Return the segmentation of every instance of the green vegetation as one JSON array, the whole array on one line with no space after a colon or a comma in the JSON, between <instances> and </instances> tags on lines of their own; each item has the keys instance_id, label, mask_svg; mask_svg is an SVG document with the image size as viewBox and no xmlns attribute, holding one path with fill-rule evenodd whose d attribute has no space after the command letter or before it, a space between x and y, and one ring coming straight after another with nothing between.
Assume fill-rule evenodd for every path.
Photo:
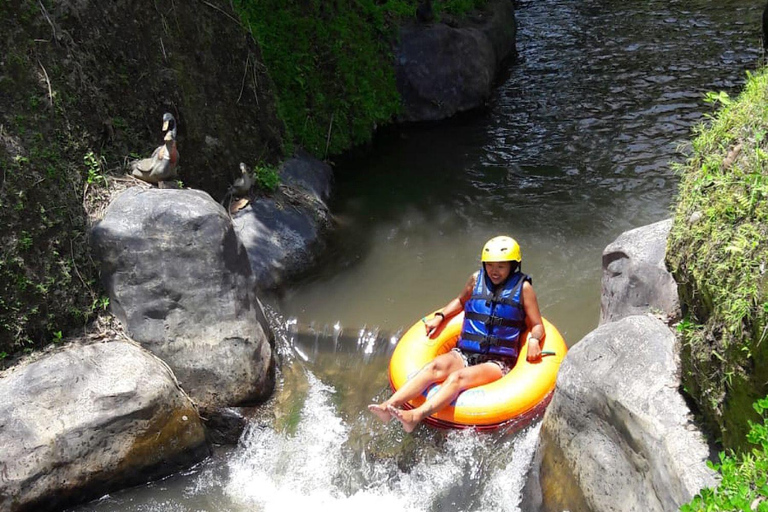
<instances>
[{"instance_id":1,"label":"green vegetation","mask_svg":"<svg viewBox=\"0 0 768 512\"><path fill-rule=\"evenodd\" d=\"M268 192L272 192L277 189L280 182L280 179L278 169L272 166L262 166L258 165L254 167L254 180L258 187Z\"/></svg>"},{"instance_id":2,"label":"green vegetation","mask_svg":"<svg viewBox=\"0 0 768 512\"><path fill-rule=\"evenodd\" d=\"M698 406L705 425L726 448L745 449L749 421L758 420L751 404L768 393L768 210L768 72L763 70L750 76L744 92L735 101L723 93L710 93L707 100L720 105L720 110L704 125L697 128L690 159L680 167L681 177L678 204L667 250L667 263L678 283L682 302L687 306L687 318L680 328L682 335L683 384Z\"/></svg>"},{"instance_id":3,"label":"green vegetation","mask_svg":"<svg viewBox=\"0 0 768 512\"><path fill-rule=\"evenodd\" d=\"M7 284L0 294L0 353L11 354L62 339L62 325L83 325L91 316L93 303L96 297L96 271L91 261L87 240L87 223L83 205L84 185L98 178L98 161L86 143L72 133L51 124L49 110L30 107L30 111L17 114L11 130L17 135L0 134L13 144L0 145L0 168L2 172L2 185L0 189L0 216L3 220L4 234L0 239L0 282ZM26 94L35 97L34 89L19 88L17 95ZM65 112L58 102L53 101L57 115L64 116ZM49 100L41 97L40 103Z\"/></svg>"},{"instance_id":4,"label":"green vegetation","mask_svg":"<svg viewBox=\"0 0 768 512\"><path fill-rule=\"evenodd\" d=\"M346 0L339 2L284 0L236 0L235 5L241 17L250 27L261 48L270 76L277 86L278 112L288 130L288 139L292 139L320 158L339 153L355 145L369 140L376 126L389 122L399 109L399 97L395 86L393 57L390 49L395 38L394 23L403 18L413 18L417 0L389 0L383 3L372 0ZM485 4L487 0L451 0L434 4L437 17L443 12L460 15Z\"/></svg>"},{"instance_id":5,"label":"green vegetation","mask_svg":"<svg viewBox=\"0 0 768 512\"><path fill-rule=\"evenodd\" d=\"M766 413L768 409L768 396L753 404L755 411L762 416L762 423L749 422L751 429L747 438L750 443L758 447L740 455L732 452L727 456L724 452L720 452L720 464L708 463L711 468L720 472L722 478L720 484L715 488L704 489L689 503L682 506L681 511L686 512L742 511L749 512L768 512L768 425Z\"/></svg>"},{"instance_id":6,"label":"green vegetation","mask_svg":"<svg viewBox=\"0 0 768 512\"><path fill-rule=\"evenodd\" d=\"M80 111L71 101L74 96L55 75L57 66L41 56L39 43L35 42L37 28L50 32L50 25L41 15L41 6L51 3L26 1L17 3L0 2L0 28L7 36L0 43L0 107L0 177L0 218L4 219L0 245L0 362L5 363L14 355L61 339L72 326L83 326L92 315L98 294L97 273L90 256L87 238L87 216L82 202L87 182L100 181L101 161L95 156L91 139L77 128Z\"/></svg>"},{"instance_id":7,"label":"green vegetation","mask_svg":"<svg viewBox=\"0 0 768 512\"><path fill-rule=\"evenodd\" d=\"M106 185L106 177L103 172L105 161L104 157L99 158L92 151L88 151L84 157L84 163L86 167L87 175L87 183L90 184L100 182Z\"/></svg>"}]
</instances>

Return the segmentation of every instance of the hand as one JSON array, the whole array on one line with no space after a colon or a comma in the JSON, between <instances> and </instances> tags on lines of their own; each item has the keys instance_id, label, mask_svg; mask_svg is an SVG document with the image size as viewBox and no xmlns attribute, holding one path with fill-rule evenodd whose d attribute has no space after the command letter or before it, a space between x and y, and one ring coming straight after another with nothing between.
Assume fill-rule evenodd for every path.
<instances>
[{"instance_id":1,"label":"hand","mask_svg":"<svg viewBox=\"0 0 768 512\"><path fill-rule=\"evenodd\" d=\"M527 354L527 361L534 361L541 358L541 353L540 340L532 337L528 337Z\"/></svg>"},{"instance_id":2,"label":"hand","mask_svg":"<svg viewBox=\"0 0 768 512\"><path fill-rule=\"evenodd\" d=\"M439 327L443 320L443 317L439 315L434 315L429 318L423 318L422 321L424 323L426 330L426 334L430 335Z\"/></svg>"}]
</instances>

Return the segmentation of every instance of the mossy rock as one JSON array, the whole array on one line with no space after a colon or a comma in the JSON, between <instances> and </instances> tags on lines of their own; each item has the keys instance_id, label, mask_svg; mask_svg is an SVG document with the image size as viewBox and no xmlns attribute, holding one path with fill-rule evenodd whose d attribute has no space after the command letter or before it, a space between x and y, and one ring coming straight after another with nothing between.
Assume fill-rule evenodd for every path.
<instances>
[{"instance_id":1,"label":"mossy rock","mask_svg":"<svg viewBox=\"0 0 768 512\"><path fill-rule=\"evenodd\" d=\"M675 217L667 248L667 263L677 282L687 318L679 325L683 340L682 358L684 387L697 404L705 423L726 448L746 448L746 434L749 429L748 421L759 419L751 405L768 393L768 237L768 72L764 69L749 76L745 89L738 99L730 99L723 93L709 95L707 99L722 106L708 122L697 128L691 157L680 168L681 180Z\"/></svg>"}]
</instances>

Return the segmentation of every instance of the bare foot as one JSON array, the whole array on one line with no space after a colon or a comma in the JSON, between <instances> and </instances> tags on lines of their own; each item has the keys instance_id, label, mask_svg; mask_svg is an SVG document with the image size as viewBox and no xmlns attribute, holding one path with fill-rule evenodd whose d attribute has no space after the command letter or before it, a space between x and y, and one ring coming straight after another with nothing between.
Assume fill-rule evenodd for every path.
<instances>
[{"instance_id":1,"label":"bare foot","mask_svg":"<svg viewBox=\"0 0 768 512\"><path fill-rule=\"evenodd\" d=\"M413 411L407 410L409 411L398 409L390 405L386 408L392 416L396 419L401 422L404 430L409 433L413 431L419 423L419 421L414 419L414 415Z\"/></svg>"},{"instance_id":2,"label":"bare foot","mask_svg":"<svg viewBox=\"0 0 768 512\"><path fill-rule=\"evenodd\" d=\"M368 404L368 410L374 414L382 423L387 423L392 420L392 416L384 404Z\"/></svg>"}]
</instances>

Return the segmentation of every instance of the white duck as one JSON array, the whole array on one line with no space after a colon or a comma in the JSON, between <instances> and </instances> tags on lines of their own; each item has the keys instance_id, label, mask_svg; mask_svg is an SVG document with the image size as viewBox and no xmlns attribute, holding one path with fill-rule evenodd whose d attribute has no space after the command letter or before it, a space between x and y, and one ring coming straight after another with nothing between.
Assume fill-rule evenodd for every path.
<instances>
[{"instance_id":1,"label":"white duck","mask_svg":"<svg viewBox=\"0 0 768 512\"><path fill-rule=\"evenodd\" d=\"M237 197L243 197L248 195L253 184L253 179L247 168L245 163L241 162L239 165L241 173L241 176L235 180L229 190L231 195Z\"/></svg>"}]
</instances>

